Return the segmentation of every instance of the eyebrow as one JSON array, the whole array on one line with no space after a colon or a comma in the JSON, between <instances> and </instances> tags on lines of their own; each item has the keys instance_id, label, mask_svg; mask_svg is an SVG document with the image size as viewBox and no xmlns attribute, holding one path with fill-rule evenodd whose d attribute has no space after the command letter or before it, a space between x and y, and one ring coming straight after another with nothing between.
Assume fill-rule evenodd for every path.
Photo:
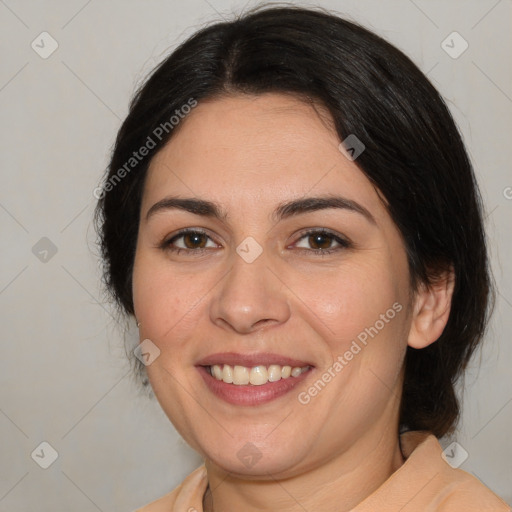
<instances>
[{"instance_id":1,"label":"eyebrow","mask_svg":"<svg viewBox=\"0 0 512 512\"><path fill-rule=\"evenodd\" d=\"M328 209L339 209L346 210L360 214L371 223L376 225L375 219L369 211L363 206L355 201L339 196L321 196L319 197L313 197L303 198L282 203L276 208L272 214L272 219L276 222L294 216L310 212ZM228 217L227 212L218 204L211 201L194 198L182 198L170 196L164 198L153 205L148 211L145 218L147 222L155 213L176 209L186 211L198 215L211 218L215 218L222 221L226 221Z\"/></svg>"}]
</instances>

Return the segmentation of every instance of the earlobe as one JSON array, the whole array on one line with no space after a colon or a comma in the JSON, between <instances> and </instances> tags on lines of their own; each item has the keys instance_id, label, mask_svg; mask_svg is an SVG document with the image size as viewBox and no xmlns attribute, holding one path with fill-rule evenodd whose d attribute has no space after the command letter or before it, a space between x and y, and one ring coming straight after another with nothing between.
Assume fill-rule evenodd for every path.
<instances>
[{"instance_id":1,"label":"earlobe","mask_svg":"<svg viewBox=\"0 0 512 512\"><path fill-rule=\"evenodd\" d=\"M414 303L414 308L408 340L408 346L419 349L424 348L437 340L441 335L448 321L451 308L451 302L453 294L455 279L453 267L436 278L435 282L428 286L422 282L417 292Z\"/></svg>"}]
</instances>

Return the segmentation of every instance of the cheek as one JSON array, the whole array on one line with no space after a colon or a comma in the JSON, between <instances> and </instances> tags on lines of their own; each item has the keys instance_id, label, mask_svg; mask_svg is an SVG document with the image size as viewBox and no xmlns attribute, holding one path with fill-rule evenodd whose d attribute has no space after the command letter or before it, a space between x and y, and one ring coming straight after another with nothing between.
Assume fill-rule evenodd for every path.
<instances>
[{"instance_id":1,"label":"cheek","mask_svg":"<svg viewBox=\"0 0 512 512\"><path fill-rule=\"evenodd\" d=\"M133 275L133 296L136 315L141 322L140 339L150 339L160 350L159 355L146 369L151 386L159 403L170 420L192 446L198 449L195 442L187 433L193 431L194 408L190 409L190 395L183 392L184 387L188 389L191 369L182 362L190 360L191 354L186 341L197 325L197 320L194 316L197 310L196 306L205 290L192 287L194 281L191 276L179 275L170 271L160 258L156 257L147 251L142 251L136 254Z\"/></svg>"},{"instance_id":2,"label":"cheek","mask_svg":"<svg viewBox=\"0 0 512 512\"><path fill-rule=\"evenodd\" d=\"M147 254L141 254L136 257L133 275L133 293L135 312L142 324L143 334L148 337L160 340L172 331L179 332L194 315L194 311L205 295L205 291L209 289L207 278L199 280L192 274L185 271L175 272L168 266L162 264L162 258L154 257Z\"/></svg>"},{"instance_id":3,"label":"cheek","mask_svg":"<svg viewBox=\"0 0 512 512\"><path fill-rule=\"evenodd\" d=\"M403 294L399 280L395 278L396 274L386 263L371 261L365 264L349 264L322 275L316 273L315 278L310 280L306 283L298 276L295 286L301 299L317 319L317 323L325 325L322 330L335 346L339 343L341 349L366 328L371 327L377 322L381 323L380 316L390 309L395 302L401 302Z\"/></svg>"},{"instance_id":4,"label":"cheek","mask_svg":"<svg viewBox=\"0 0 512 512\"><path fill-rule=\"evenodd\" d=\"M367 404L370 410L376 399L382 400L383 395L389 395L389 390L395 387L401 369L406 347L406 307L407 291L402 269L395 268L391 259L386 260L381 254L379 259L363 263L349 264L327 275L316 278L303 287L301 297L310 309L309 316L324 340L324 348L329 354L323 370L336 375L336 384L330 389L343 399L337 402L346 406L354 401Z\"/></svg>"}]
</instances>

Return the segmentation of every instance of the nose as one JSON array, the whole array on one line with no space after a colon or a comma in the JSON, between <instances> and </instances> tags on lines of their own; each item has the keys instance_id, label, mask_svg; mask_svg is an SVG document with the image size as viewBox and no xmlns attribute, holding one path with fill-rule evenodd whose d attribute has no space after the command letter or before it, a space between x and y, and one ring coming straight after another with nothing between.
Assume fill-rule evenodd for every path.
<instances>
[{"instance_id":1,"label":"nose","mask_svg":"<svg viewBox=\"0 0 512 512\"><path fill-rule=\"evenodd\" d=\"M285 287L270 267L270 263L264 252L250 264L236 253L233 256L233 263L231 269L214 290L210 312L212 322L225 329L227 328L242 334L248 334L261 328L286 322L290 315L290 308Z\"/></svg>"}]
</instances>

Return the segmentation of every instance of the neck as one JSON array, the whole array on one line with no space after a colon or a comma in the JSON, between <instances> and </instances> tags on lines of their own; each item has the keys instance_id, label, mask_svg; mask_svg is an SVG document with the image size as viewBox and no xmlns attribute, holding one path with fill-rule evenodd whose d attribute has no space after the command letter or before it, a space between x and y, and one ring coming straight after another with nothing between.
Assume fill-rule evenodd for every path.
<instances>
[{"instance_id":1,"label":"neck","mask_svg":"<svg viewBox=\"0 0 512 512\"><path fill-rule=\"evenodd\" d=\"M270 475L266 480L252 480L228 473L209 461L205 462L208 475L209 486L203 503L205 512L264 511L297 512L307 510L321 510L325 512L345 512L351 510L384 483L404 462L395 425L384 431L376 428L363 438L358 439L348 450L332 457L329 461L294 476L283 479Z\"/></svg>"}]
</instances>

